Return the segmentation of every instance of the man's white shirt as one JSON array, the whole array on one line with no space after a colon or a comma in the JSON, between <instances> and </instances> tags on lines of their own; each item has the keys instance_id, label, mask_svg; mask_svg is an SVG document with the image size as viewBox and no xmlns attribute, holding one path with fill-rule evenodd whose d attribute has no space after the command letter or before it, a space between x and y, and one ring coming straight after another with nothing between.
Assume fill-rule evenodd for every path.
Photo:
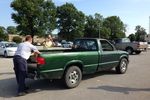
<instances>
[{"instance_id":1,"label":"man's white shirt","mask_svg":"<svg viewBox=\"0 0 150 100\"><path fill-rule=\"evenodd\" d=\"M28 60L31 54L32 49L35 53L36 52L39 50L35 47L35 46L30 43L30 42L27 41L19 44L16 52L15 55L18 55L27 60L27 58Z\"/></svg>"}]
</instances>

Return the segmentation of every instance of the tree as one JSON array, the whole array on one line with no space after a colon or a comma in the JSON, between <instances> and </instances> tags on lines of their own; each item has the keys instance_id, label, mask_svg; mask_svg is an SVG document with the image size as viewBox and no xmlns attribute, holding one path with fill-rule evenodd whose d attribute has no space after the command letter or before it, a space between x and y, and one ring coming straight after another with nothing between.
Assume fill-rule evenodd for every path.
<instances>
[{"instance_id":1,"label":"tree","mask_svg":"<svg viewBox=\"0 0 150 100\"><path fill-rule=\"evenodd\" d=\"M0 26L0 40L8 40L8 35L6 33L6 29L4 27Z\"/></svg>"},{"instance_id":2,"label":"tree","mask_svg":"<svg viewBox=\"0 0 150 100\"><path fill-rule=\"evenodd\" d=\"M54 30L56 25L55 23L56 21L56 8L52 0L14 0L11 4L11 6L16 12L15 11L12 15L12 19L18 24L17 28L19 32L20 31L22 35L26 35L29 34L33 37L35 35L45 35L43 34L48 33Z\"/></svg>"},{"instance_id":3,"label":"tree","mask_svg":"<svg viewBox=\"0 0 150 100\"><path fill-rule=\"evenodd\" d=\"M136 40L135 35L133 34L131 34L127 37L129 38L131 42Z\"/></svg>"},{"instance_id":4,"label":"tree","mask_svg":"<svg viewBox=\"0 0 150 100\"><path fill-rule=\"evenodd\" d=\"M84 36L87 37L99 37L100 28L102 24L102 16L99 14L95 14L94 17L91 15L87 16L86 18L86 22L84 32L85 33Z\"/></svg>"},{"instance_id":5,"label":"tree","mask_svg":"<svg viewBox=\"0 0 150 100\"><path fill-rule=\"evenodd\" d=\"M12 26L8 26L7 29L7 33L10 34L17 34L17 30L16 27Z\"/></svg>"},{"instance_id":6,"label":"tree","mask_svg":"<svg viewBox=\"0 0 150 100\"><path fill-rule=\"evenodd\" d=\"M98 38L99 37L104 38L108 38L109 36L109 32L110 34L109 30L105 27L103 27L103 23L104 19L103 16L97 13L95 13L94 17L90 15L86 17L86 21L84 33L85 33L84 36L87 37L91 37Z\"/></svg>"},{"instance_id":7,"label":"tree","mask_svg":"<svg viewBox=\"0 0 150 100\"><path fill-rule=\"evenodd\" d=\"M76 38L83 37L84 33L83 34L85 20L85 16L82 12L77 10L74 6L74 5L70 3L67 3L61 6L57 7L57 14L58 20L57 20L59 32L58 34L62 39L71 40L75 39Z\"/></svg>"},{"instance_id":8,"label":"tree","mask_svg":"<svg viewBox=\"0 0 150 100\"><path fill-rule=\"evenodd\" d=\"M136 41L145 41L145 35L147 34L144 28L139 25L137 25L135 29L136 31L135 35L136 39Z\"/></svg>"},{"instance_id":9,"label":"tree","mask_svg":"<svg viewBox=\"0 0 150 100\"><path fill-rule=\"evenodd\" d=\"M122 21L121 21L119 17L115 16L113 16L105 18L104 23L103 22L104 27L108 28L110 31L110 39L112 40L116 38L121 38L125 37L125 33L126 29L125 30L126 26Z\"/></svg>"}]
</instances>

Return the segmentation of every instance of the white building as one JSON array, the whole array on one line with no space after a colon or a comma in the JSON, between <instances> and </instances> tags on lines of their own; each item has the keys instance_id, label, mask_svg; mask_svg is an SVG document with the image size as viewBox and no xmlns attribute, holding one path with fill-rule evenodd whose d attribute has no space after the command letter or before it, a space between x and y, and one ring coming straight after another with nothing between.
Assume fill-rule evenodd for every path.
<instances>
[{"instance_id":1,"label":"white building","mask_svg":"<svg viewBox=\"0 0 150 100\"><path fill-rule=\"evenodd\" d=\"M150 34L148 34L145 36L145 40L148 42L150 42Z\"/></svg>"}]
</instances>

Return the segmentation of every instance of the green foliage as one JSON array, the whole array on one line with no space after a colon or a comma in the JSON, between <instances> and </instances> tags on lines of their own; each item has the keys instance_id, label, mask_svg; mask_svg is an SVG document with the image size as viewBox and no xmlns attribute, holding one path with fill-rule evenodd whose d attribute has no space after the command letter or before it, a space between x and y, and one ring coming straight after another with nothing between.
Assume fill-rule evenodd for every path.
<instances>
[{"instance_id":1,"label":"green foliage","mask_svg":"<svg viewBox=\"0 0 150 100\"><path fill-rule=\"evenodd\" d=\"M72 40L76 38L83 37L84 33L83 34L85 20L85 16L82 12L77 10L74 6L73 4L67 3L61 6L57 7L57 14L58 20L57 22L59 31L58 35L63 39L70 40Z\"/></svg>"},{"instance_id":2,"label":"green foliage","mask_svg":"<svg viewBox=\"0 0 150 100\"><path fill-rule=\"evenodd\" d=\"M7 29L7 33L10 34L17 34L17 30L16 27L12 26L8 26Z\"/></svg>"},{"instance_id":3,"label":"green foliage","mask_svg":"<svg viewBox=\"0 0 150 100\"><path fill-rule=\"evenodd\" d=\"M106 28L107 27L102 27L101 31L100 32L100 37L102 38L109 39L110 37L109 38L110 34L110 29Z\"/></svg>"},{"instance_id":4,"label":"green foliage","mask_svg":"<svg viewBox=\"0 0 150 100\"><path fill-rule=\"evenodd\" d=\"M1 26L0 27L0 34L5 34L6 32L5 33L5 28Z\"/></svg>"},{"instance_id":5,"label":"green foliage","mask_svg":"<svg viewBox=\"0 0 150 100\"><path fill-rule=\"evenodd\" d=\"M91 16L91 15L86 17L86 21L84 33L85 33L84 36L84 37L88 37L93 38L91 37L95 38L99 38L97 37L103 38L107 38L108 39L109 38L110 30L108 28L104 27L103 28L103 23L104 19L103 16L97 13L93 16L95 17Z\"/></svg>"},{"instance_id":6,"label":"green foliage","mask_svg":"<svg viewBox=\"0 0 150 100\"><path fill-rule=\"evenodd\" d=\"M11 7L16 11L12 14L12 19L18 24L17 28L21 33L21 35L25 35L29 34L33 37L35 35L45 35L43 34L51 32L55 29L56 25L55 23L56 21L56 8L52 0L20 0L15 0L11 3Z\"/></svg>"},{"instance_id":7,"label":"green foliage","mask_svg":"<svg viewBox=\"0 0 150 100\"><path fill-rule=\"evenodd\" d=\"M136 40L136 38L134 34L131 34L127 37L129 38L131 42Z\"/></svg>"},{"instance_id":8,"label":"green foliage","mask_svg":"<svg viewBox=\"0 0 150 100\"><path fill-rule=\"evenodd\" d=\"M17 31L16 30L15 27L9 26L7 29L8 34L15 34L19 31L20 35L26 35L30 34L33 38L34 35L43 36L45 36L45 34L51 34L54 29L58 28L59 32L58 34L61 39L72 40L76 38L83 37L99 37L109 39L121 38L125 37L125 29L126 27L120 19L119 17L115 16L108 17L104 19L103 16L97 13L94 16L94 17L90 15L86 17L85 16L81 11L78 11L74 5L70 3L67 3L61 6L56 7L52 0L14 0L11 4L11 6L15 12L12 14L12 18L18 26L17 25ZM57 24L56 21L56 16L57 18Z\"/></svg>"},{"instance_id":9,"label":"green foliage","mask_svg":"<svg viewBox=\"0 0 150 100\"><path fill-rule=\"evenodd\" d=\"M112 17L107 17L104 21L103 26L104 24L104 27L108 28L110 31L110 39L112 40L116 38L124 38L125 36L125 30L126 32L125 27L126 27L120 19L119 17L115 16L110 16Z\"/></svg>"},{"instance_id":10,"label":"green foliage","mask_svg":"<svg viewBox=\"0 0 150 100\"><path fill-rule=\"evenodd\" d=\"M6 34L6 31L4 27L0 26L0 40L2 40L7 41L8 39L8 34Z\"/></svg>"},{"instance_id":11,"label":"green foliage","mask_svg":"<svg viewBox=\"0 0 150 100\"><path fill-rule=\"evenodd\" d=\"M14 36L16 37L13 37L12 41L17 43L21 43L22 42L22 38L18 36Z\"/></svg>"},{"instance_id":12,"label":"green foliage","mask_svg":"<svg viewBox=\"0 0 150 100\"><path fill-rule=\"evenodd\" d=\"M136 41L145 41L145 35L147 34L144 28L139 25L137 25L135 29L136 31L135 35Z\"/></svg>"}]
</instances>

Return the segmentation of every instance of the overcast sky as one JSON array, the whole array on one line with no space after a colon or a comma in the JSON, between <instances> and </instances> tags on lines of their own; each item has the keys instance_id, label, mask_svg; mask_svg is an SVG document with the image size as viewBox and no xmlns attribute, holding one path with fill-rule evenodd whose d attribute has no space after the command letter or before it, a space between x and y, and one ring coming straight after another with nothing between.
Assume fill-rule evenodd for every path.
<instances>
[{"instance_id":1,"label":"overcast sky","mask_svg":"<svg viewBox=\"0 0 150 100\"><path fill-rule=\"evenodd\" d=\"M136 25L140 25L145 28L148 33L149 33L149 25L150 7L150 0L53 0L53 2L57 5L55 6L59 6L67 2L72 3L74 4L77 9L81 11L87 15L93 15L96 13L100 13L105 18L109 16L114 16L112 15L119 16L122 21L126 24L127 24L127 30L126 34L128 35L135 32L135 27ZM11 18L11 14L13 11L10 6L10 3L14 0L0 0L0 26L4 26L5 28L8 26L17 26Z\"/></svg>"}]
</instances>

